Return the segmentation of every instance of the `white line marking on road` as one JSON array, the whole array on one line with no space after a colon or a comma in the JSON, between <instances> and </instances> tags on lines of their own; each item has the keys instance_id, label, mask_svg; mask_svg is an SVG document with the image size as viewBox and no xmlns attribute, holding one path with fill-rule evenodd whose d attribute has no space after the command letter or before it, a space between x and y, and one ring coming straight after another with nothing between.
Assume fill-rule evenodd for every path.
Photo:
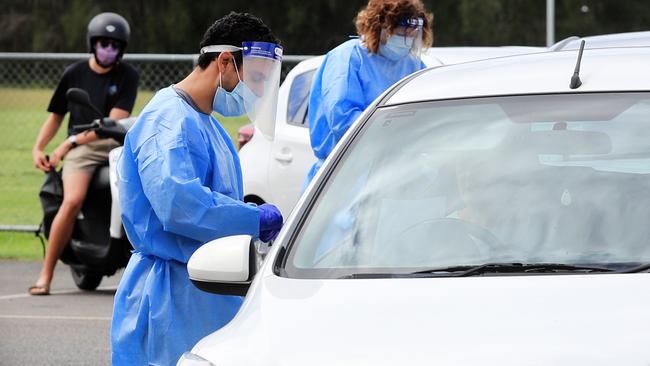
<instances>
[{"instance_id":1,"label":"white line marking on road","mask_svg":"<svg viewBox=\"0 0 650 366\"><path fill-rule=\"evenodd\" d=\"M30 315L0 315L0 319L7 319L16 320L20 319L29 320L80 320L103 321L110 321L112 317L94 317L90 316L86 317L82 316L52 316Z\"/></svg>"},{"instance_id":2,"label":"white line marking on road","mask_svg":"<svg viewBox=\"0 0 650 366\"><path fill-rule=\"evenodd\" d=\"M0 300L31 297L31 296L33 296L28 293L23 293L19 294L14 294L10 295L0 296ZM64 291L52 291L51 293L52 295L63 294L70 294L80 292L79 290L68 290Z\"/></svg>"},{"instance_id":3,"label":"white line marking on road","mask_svg":"<svg viewBox=\"0 0 650 366\"><path fill-rule=\"evenodd\" d=\"M13 294L0 296L0 300L6 300L11 299L22 298L33 297L28 293L21 293L19 294ZM82 293L86 292L76 289L74 290L67 290L55 291L51 291L50 295L60 295L67 294ZM96 290L103 291L116 291L117 287L100 287Z\"/></svg>"}]
</instances>

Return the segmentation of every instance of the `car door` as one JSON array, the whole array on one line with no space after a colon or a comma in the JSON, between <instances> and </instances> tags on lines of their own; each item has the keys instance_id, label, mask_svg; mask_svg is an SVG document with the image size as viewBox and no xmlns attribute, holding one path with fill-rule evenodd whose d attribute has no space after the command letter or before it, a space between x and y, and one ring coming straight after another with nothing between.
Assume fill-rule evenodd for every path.
<instances>
[{"instance_id":1,"label":"car door","mask_svg":"<svg viewBox=\"0 0 650 366\"><path fill-rule=\"evenodd\" d=\"M268 174L270 189L273 194L273 202L278 205L285 216L290 213L301 194L301 189L307 173L316 160L311 149L308 124L308 114L309 94L313 77L316 67L298 74L292 79L286 106L279 106L278 118L275 133L275 139L272 145Z\"/></svg>"}]
</instances>

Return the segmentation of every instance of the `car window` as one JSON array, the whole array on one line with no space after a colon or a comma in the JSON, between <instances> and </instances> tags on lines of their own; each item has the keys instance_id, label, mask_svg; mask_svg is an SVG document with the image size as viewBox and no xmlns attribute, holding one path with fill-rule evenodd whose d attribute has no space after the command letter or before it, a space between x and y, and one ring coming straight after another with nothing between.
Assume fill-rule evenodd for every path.
<instances>
[{"instance_id":1,"label":"car window","mask_svg":"<svg viewBox=\"0 0 650 366\"><path fill-rule=\"evenodd\" d=\"M286 275L302 278L335 278L353 273L407 273L421 269L481 264L495 262L619 265L650 261L650 224L650 107L650 95L646 93L600 93L592 94L501 97L418 103L381 108L374 113L348 148L316 199L289 249L284 268Z\"/></svg>"},{"instance_id":2,"label":"car window","mask_svg":"<svg viewBox=\"0 0 650 366\"><path fill-rule=\"evenodd\" d=\"M307 114L309 101L309 97L313 76L316 70L311 70L300 74L295 77L291 86L289 93L288 109L287 122L294 125L308 127L308 119Z\"/></svg>"}]
</instances>

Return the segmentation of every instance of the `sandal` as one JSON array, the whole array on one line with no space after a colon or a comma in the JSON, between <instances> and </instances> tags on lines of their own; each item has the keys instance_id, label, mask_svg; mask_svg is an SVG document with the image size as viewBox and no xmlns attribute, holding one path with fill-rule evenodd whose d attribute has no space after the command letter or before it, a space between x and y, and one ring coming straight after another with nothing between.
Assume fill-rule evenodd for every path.
<instances>
[{"instance_id":1,"label":"sandal","mask_svg":"<svg viewBox=\"0 0 650 366\"><path fill-rule=\"evenodd\" d=\"M49 295L50 293L49 285L36 285L29 287L28 292L30 295L37 296Z\"/></svg>"}]
</instances>

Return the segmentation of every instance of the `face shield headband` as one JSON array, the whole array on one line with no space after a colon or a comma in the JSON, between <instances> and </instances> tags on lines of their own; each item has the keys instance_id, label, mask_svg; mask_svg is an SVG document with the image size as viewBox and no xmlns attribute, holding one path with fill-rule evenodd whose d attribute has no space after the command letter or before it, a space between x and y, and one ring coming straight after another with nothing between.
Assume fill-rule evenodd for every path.
<instances>
[{"instance_id":1,"label":"face shield headband","mask_svg":"<svg viewBox=\"0 0 650 366\"><path fill-rule=\"evenodd\" d=\"M402 19L398 24L397 26L402 27L412 28L416 30L418 29L422 29L424 24L424 22L423 18L405 18L407 19Z\"/></svg>"}]
</instances>

